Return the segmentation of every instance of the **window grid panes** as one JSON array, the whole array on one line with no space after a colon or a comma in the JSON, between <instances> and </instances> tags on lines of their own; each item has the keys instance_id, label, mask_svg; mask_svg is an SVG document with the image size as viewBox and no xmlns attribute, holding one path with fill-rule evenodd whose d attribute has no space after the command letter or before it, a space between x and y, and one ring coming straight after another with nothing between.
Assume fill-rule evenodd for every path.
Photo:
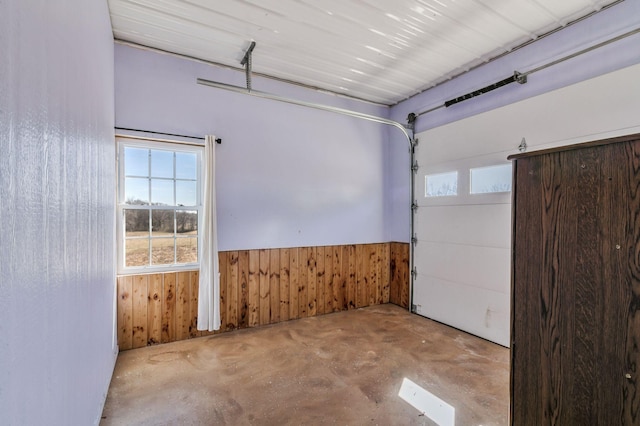
<instances>
[{"instance_id":1,"label":"window grid panes","mask_svg":"<svg viewBox=\"0 0 640 426\"><path fill-rule=\"evenodd\" d=\"M160 149L142 144L120 143L119 218L121 236L119 248L122 272L142 270L148 271L197 266L199 258L198 252L199 242L198 226L201 215L200 184L199 178L200 172L201 150L166 149Z\"/></svg>"}]
</instances>

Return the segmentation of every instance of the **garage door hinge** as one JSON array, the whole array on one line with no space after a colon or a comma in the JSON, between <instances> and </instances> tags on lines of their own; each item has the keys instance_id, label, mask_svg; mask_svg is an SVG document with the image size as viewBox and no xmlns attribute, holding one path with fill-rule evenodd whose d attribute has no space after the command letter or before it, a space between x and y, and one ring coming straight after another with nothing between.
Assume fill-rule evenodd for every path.
<instances>
[{"instance_id":1,"label":"garage door hinge","mask_svg":"<svg viewBox=\"0 0 640 426\"><path fill-rule=\"evenodd\" d=\"M411 140L410 145L410 153L415 153L415 148L416 148L418 144L418 140L419 139L415 138Z\"/></svg>"}]
</instances>

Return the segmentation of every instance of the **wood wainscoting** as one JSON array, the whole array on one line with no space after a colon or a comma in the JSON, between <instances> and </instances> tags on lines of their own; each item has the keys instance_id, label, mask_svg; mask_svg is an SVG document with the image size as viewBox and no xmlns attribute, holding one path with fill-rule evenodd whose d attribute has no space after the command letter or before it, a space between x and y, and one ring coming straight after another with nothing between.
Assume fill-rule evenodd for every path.
<instances>
[{"instance_id":1,"label":"wood wainscoting","mask_svg":"<svg viewBox=\"0 0 640 426\"><path fill-rule=\"evenodd\" d=\"M249 250L219 252L219 259L221 279L220 285L221 329L215 332L201 332L196 329L199 271L190 271L121 276L117 278L118 301L117 306L118 343L120 350L124 350L262 325L384 303L392 303L408 308L409 292L409 245L405 243L381 243L352 245Z\"/></svg>"}]
</instances>

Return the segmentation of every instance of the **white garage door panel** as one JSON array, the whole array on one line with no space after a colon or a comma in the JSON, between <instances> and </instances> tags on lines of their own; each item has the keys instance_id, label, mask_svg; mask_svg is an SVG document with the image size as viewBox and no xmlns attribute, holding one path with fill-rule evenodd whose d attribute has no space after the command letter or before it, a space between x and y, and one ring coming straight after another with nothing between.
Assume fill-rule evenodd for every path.
<instances>
[{"instance_id":1,"label":"white garage door panel","mask_svg":"<svg viewBox=\"0 0 640 426\"><path fill-rule=\"evenodd\" d=\"M484 205L439 206L420 208L416 217L416 233L420 241L447 242L458 244L479 245L509 248L510 228L503 224L511 222L511 204L488 204Z\"/></svg>"},{"instance_id":2,"label":"white garage door panel","mask_svg":"<svg viewBox=\"0 0 640 426\"><path fill-rule=\"evenodd\" d=\"M503 345L508 346L509 338L510 295L489 290L446 281L418 273L418 280L422 284L414 289L414 297L416 301L416 313L420 314Z\"/></svg>"},{"instance_id":3,"label":"white garage door panel","mask_svg":"<svg viewBox=\"0 0 640 426\"><path fill-rule=\"evenodd\" d=\"M517 153L518 145L524 136L531 150L582 142L640 132L640 83L640 64L634 66L420 133L416 155L419 167L416 179L416 200L418 204L415 230L418 240L415 250L415 264L418 274L414 282L412 302L418 313L503 345L509 345L509 333L511 201L509 194L473 195L469 193L469 169L496 164L505 164L507 155ZM424 175L457 170L458 176L458 195L449 197L424 197Z\"/></svg>"},{"instance_id":4,"label":"white garage door panel","mask_svg":"<svg viewBox=\"0 0 640 426\"><path fill-rule=\"evenodd\" d=\"M510 262L510 250L506 248L490 248L479 246L475 246L441 243L419 242L415 248L415 258L420 266L424 271L418 268L418 273L423 272L430 276L474 287L478 287L497 292L509 294Z\"/></svg>"}]
</instances>

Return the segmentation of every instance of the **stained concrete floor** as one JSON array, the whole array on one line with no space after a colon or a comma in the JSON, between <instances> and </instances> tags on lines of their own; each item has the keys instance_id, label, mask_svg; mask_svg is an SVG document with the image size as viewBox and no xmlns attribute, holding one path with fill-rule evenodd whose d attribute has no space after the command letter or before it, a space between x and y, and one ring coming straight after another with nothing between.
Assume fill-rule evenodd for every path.
<instances>
[{"instance_id":1,"label":"stained concrete floor","mask_svg":"<svg viewBox=\"0 0 640 426\"><path fill-rule=\"evenodd\" d=\"M195 339L122 352L118 358L100 425L299 425L328 424L351 425L436 425L398 395L404 377L409 379L454 407L456 425L507 425L509 398L509 354L508 349L410 313L397 306L387 304Z\"/></svg>"}]
</instances>

